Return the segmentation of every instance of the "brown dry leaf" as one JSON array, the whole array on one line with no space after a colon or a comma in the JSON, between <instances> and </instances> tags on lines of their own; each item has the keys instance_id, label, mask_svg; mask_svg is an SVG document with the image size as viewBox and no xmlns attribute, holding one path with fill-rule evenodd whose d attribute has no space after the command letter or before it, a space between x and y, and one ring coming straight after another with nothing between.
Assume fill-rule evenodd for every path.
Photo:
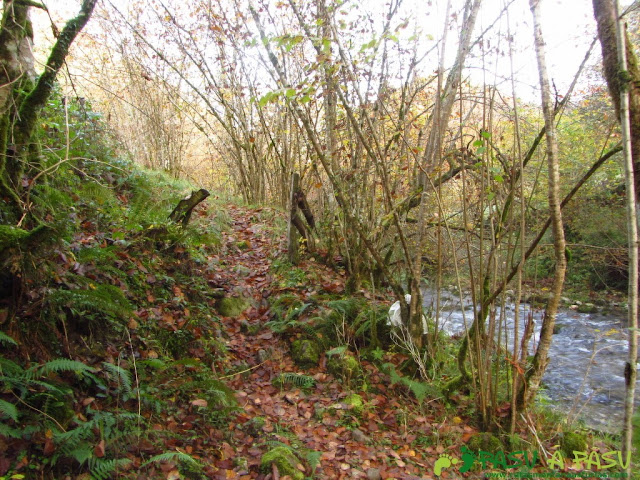
<instances>
[{"instance_id":1,"label":"brown dry leaf","mask_svg":"<svg viewBox=\"0 0 640 480\"><path fill-rule=\"evenodd\" d=\"M103 438L99 443L94 449L94 455L98 458L103 458L105 455L105 442Z\"/></svg>"},{"instance_id":2,"label":"brown dry leaf","mask_svg":"<svg viewBox=\"0 0 640 480\"><path fill-rule=\"evenodd\" d=\"M55 444L51 438L45 438L45 442L43 450L43 454L46 456L51 456L55 451Z\"/></svg>"},{"instance_id":3,"label":"brown dry leaf","mask_svg":"<svg viewBox=\"0 0 640 480\"><path fill-rule=\"evenodd\" d=\"M169 471L166 478L168 480L179 480L182 478L178 470L176 469Z\"/></svg>"}]
</instances>

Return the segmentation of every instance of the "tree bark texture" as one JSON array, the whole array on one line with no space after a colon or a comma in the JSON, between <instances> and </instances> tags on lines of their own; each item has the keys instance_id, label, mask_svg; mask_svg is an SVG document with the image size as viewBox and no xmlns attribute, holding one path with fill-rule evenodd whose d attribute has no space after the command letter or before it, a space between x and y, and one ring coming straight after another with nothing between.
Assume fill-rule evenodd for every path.
<instances>
[{"instance_id":1,"label":"tree bark texture","mask_svg":"<svg viewBox=\"0 0 640 480\"><path fill-rule=\"evenodd\" d=\"M554 278L540 334L539 344L534 357L532 366L527 372L525 381L519 393L518 406L525 407L530 405L538 390L548 363L548 352L551 344L556 317L563 287L566 269L565 244L559 187L560 181L558 159L558 150L553 105L550 92L549 79L547 71L545 53L545 44L540 22L540 0L530 0L530 7L534 22L534 38L541 90L542 105L546 131L548 182L548 199L554 245L555 267Z\"/></svg>"},{"instance_id":2,"label":"tree bark texture","mask_svg":"<svg viewBox=\"0 0 640 480\"><path fill-rule=\"evenodd\" d=\"M193 192L189 196L180 201L169 216L169 219L176 223L181 223L182 227L185 228L190 220L193 209L200 203L206 199L210 194L207 190L201 189Z\"/></svg>"},{"instance_id":3,"label":"tree bark texture","mask_svg":"<svg viewBox=\"0 0 640 480\"><path fill-rule=\"evenodd\" d=\"M77 16L67 22L51 51L43 72L34 84L33 77L33 58L31 51L33 32L28 16L28 8L38 4L14 0L5 0L0 36L0 63L3 67L0 71L0 150L0 195L5 196L15 209L19 202L20 180L26 164L34 157L33 152L38 150L34 146L33 137L41 109L47 102L55 83L55 79L68 54L71 44L90 18L97 0L84 0Z\"/></svg>"},{"instance_id":4,"label":"tree bark texture","mask_svg":"<svg viewBox=\"0 0 640 480\"><path fill-rule=\"evenodd\" d=\"M616 20L616 36L618 51L619 77L624 77L628 80L620 83L619 115L621 127L624 156L625 184L627 193L626 199L629 258L628 307L628 358L625 368L625 398L622 452L624 457L630 454L633 448L633 418L635 407L635 396L637 373L637 358L638 346L637 342L638 306L638 227L636 207L636 191L634 183L634 169L632 155L632 134L633 124L630 117L630 84L627 72L629 65L625 54L627 41L623 23L619 15L619 3L615 0L614 8ZM632 471L631 462L627 462L627 475L631 476Z\"/></svg>"},{"instance_id":5,"label":"tree bark texture","mask_svg":"<svg viewBox=\"0 0 640 480\"><path fill-rule=\"evenodd\" d=\"M631 127L631 152L634 170L634 181L636 197L640 194L640 69L638 65L638 61L626 31L622 33L625 37L625 52L627 68L624 72L620 69L618 48L616 36L616 16L613 0L593 0L594 15L597 23L598 35L602 49L603 63L603 69L605 77L617 117L620 119L621 107L621 90L624 84L629 86L629 115Z\"/></svg>"}]
</instances>

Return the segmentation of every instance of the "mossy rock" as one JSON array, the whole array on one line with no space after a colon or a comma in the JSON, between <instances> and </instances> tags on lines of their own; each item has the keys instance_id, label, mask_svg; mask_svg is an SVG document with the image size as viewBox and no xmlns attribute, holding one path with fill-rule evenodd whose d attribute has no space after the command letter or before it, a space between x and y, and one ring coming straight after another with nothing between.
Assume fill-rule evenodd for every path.
<instances>
[{"instance_id":1,"label":"mossy rock","mask_svg":"<svg viewBox=\"0 0 640 480\"><path fill-rule=\"evenodd\" d=\"M29 247L44 239L48 235L50 235L52 231L50 227L42 225L30 231L19 228L9 225L0 225L0 252L6 252L8 249L18 247Z\"/></svg>"},{"instance_id":2,"label":"mossy rock","mask_svg":"<svg viewBox=\"0 0 640 480\"><path fill-rule=\"evenodd\" d=\"M589 314L597 313L598 311L598 307L591 303L583 303L585 304L578 305L577 310L578 313Z\"/></svg>"},{"instance_id":3,"label":"mossy rock","mask_svg":"<svg viewBox=\"0 0 640 480\"><path fill-rule=\"evenodd\" d=\"M288 475L294 480L304 480L304 473L298 469L300 462L293 452L288 447L280 446L272 449L263 455L261 459L261 470L266 473L271 471L271 464L275 464L281 477Z\"/></svg>"},{"instance_id":4,"label":"mossy rock","mask_svg":"<svg viewBox=\"0 0 640 480\"><path fill-rule=\"evenodd\" d=\"M480 434L473 436L469 441L467 445L470 450L475 451L483 451L491 453L495 453L499 451L503 450L504 446L498 437L490 433L480 433Z\"/></svg>"},{"instance_id":5,"label":"mossy rock","mask_svg":"<svg viewBox=\"0 0 640 480\"><path fill-rule=\"evenodd\" d=\"M219 300L216 305L216 309L221 316L228 317L235 317L239 315L250 306L249 302L245 299L241 297L226 297Z\"/></svg>"},{"instance_id":6,"label":"mossy rock","mask_svg":"<svg viewBox=\"0 0 640 480\"><path fill-rule=\"evenodd\" d=\"M246 251L247 250L251 247L250 243L246 240L241 240L236 243L236 247L240 250Z\"/></svg>"},{"instance_id":7,"label":"mossy rock","mask_svg":"<svg viewBox=\"0 0 640 480\"><path fill-rule=\"evenodd\" d=\"M317 366L319 363L321 351L319 345L315 342L309 339L298 339L293 342L291 348L291 355L294 362L299 366L303 368L311 368Z\"/></svg>"},{"instance_id":8,"label":"mossy rock","mask_svg":"<svg viewBox=\"0 0 640 480\"><path fill-rule=\"evenodd\" d=\"M327 364L328 371L335 376L347 381L358 380L362 377L362 369L357 359L352 354L345 354L343 355L337 355L332 357Z\"/></svg>"},{"instance_id":9,"label":"mossy rock","mask_svg":"<svg viewBox=\"0 0 640 480\"><path fill-rule=\"evenodd\" d=\"M364 409L364 402L362 397L358 394L351 394L345 398L342 402L347 405L352 413L357 416L361 415Z\"/></svg>"},{"instance_id":10,"label":"mossy rock","mask_svg":"<svg viewBox=\"0 0 640 480\"><path fill-rule=\"evenodd\" d=\"M586 438L583 434L571 432L566 432L568 433L564 433L560 441L560 446L563 453L566 457L573 457L573 452L575 451L582 452L587 451L588 447Z\"/></svg>"}]
</instances>

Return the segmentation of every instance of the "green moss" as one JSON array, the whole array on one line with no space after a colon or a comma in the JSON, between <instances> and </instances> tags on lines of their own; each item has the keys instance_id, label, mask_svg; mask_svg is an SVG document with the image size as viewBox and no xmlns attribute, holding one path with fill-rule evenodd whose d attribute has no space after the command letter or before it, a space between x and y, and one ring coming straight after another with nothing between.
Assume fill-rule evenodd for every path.
<instances>
[{"instance_id":1,"label":"green moss","mask_svg":"<svg viewBox=\"0 0 640 480\"><path fill-rule=\"evenodd\" d=\"M249 249L250 247L250 245L248 241L246 240L241 240L236 243L237 248L244 251Z\"/></svg>"},{"instance_id":2,"label":"green moss","mask_svg":"<svg viewBox=\"0 0 640 480\"><path fill-rule=\"evenodd\" d=\"M0 225L0 250L4 250L4 249L18 246L20 242L29 236L29 232L25 230L8 225Z\"/></svg>"},{"instance_id":3,"label":"green moss","mask_svg":"<svg viewBox=\"0 0 640 480\"><path fill-rule=\"evenodd\" d=\"M327 364L328 371L334 375L347 381L356 380L361 379L362 371L361 367L357 359L352 354L347 354L340 356L334 356Z\"/></svg>"},{"instance_id":4,"label":"green moss","mask_svg":"<svg viewBox=\"0 0 640 480\"><path fill-rule=\"evenodd\" d=\"M480 433L480 434L473 436L468 443L468 448L473 451L484 451L494 453L503 449L504 447L502 443L499 438L494 435L490 433Z\"/></svg>"},{"instance_id":5,"label":"green moss","mask_svg":"<svg viewBox=\"0 0 640 480\"><path fill-rule=\"evenodd\" d=\"M576 451L582 452L587 451L587 444L586 437L582 434L572 432L568 432L563 435L561 439L560 444L561 449L565 456L569 457L573 457L573 452Z\"/></svg>"},{"instance_id":6,"label":"green moss","mask_svg":"<svg viewBox=\"0 0 640 480\"><path fill-rule=\"evenodd\" d=\"M44 235L50 233L51 229L49 227L42 225L30 231L28 231L9 225L0 225L0 253L10 248L14 248L20 246L28 248L42 239Z\"/></svg>"},{"instance_id":7,"label":"green moss","mask_svg":"<svg viewBox=\"0 0 640 480\"><path fill-rule=\"evenodd\" d=\"M281 476L289 475L294 480L304 480L304 474L297 467L300 463L298 459L294 454L291 449L283 446L279 446L272 449L263 455L261 461L261 470L265 472L269 472L272 464L276 465Z\"/></svg>"},{"instance_id":8,"label":"green moss","mask_svg":"<svg viewBox=\"0 0 640 480\"><path fill-rule=\"evenodd\" d=\"M291 348L291 355L294 362L299 366L303 368L311 368L318 365L321 352L318 344L309 339L299 339L294 341Z\"/></svg>"},{"instance_id":9,"label":"green moss","mask_svg":"<svg viewBox=\"0 0 640 480\"><path fill-rule=\"evenodd\" d=\"M216 306L217 311L221 316L228 317L235 317L237 316L249 307L249 302L245 299L241 297L225 297L218 302Z\"/></svg>"},{"instance_id":10,"label":"green moss","mask_svg":"<svg viewBox=\"0 0 640 480\"><path fill-rule=\"evenodd\" d=\"M350 407L350 411L357 416L363 413L364 407L364 402L362 398L359 394L351 394L344 399L343 402Z\"/></svg>"}]
</instances>

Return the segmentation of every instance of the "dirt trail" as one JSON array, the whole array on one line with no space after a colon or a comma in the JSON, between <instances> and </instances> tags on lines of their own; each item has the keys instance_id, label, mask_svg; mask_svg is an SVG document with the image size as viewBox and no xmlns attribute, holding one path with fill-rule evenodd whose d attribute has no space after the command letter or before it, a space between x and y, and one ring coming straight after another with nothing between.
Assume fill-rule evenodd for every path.
<instances>
[{"instance_id":1,"label":"dirt trail","mask_svg":"<svg viewBox=\"0 0 640 480\"><path fill-rule=\"evenodd\" d=\"M445 449L429 446L420 447L419 436L431 434L432 430L451 426L435 425L429 415L415 416L415 405L401 405L398 394L390 394L388 380L372 365L362 361L368 391L353 390L325 371L326 358L322 360L319 367L304 372L294 364L289 354L289 339L282 338L263 325L270 319L269 299L278 295L280 289L269 272L271 259L284 250L283 239L273 240L268 225L262 223L260 211L231 205L228 211L232 219L232 231L225 233L219 279L227 292L251 298L254 305L238 317L223 317L224 331L229 336L228 347L232 371L242 372L224 380L236 393L244 412L235 419L220 439L220 458L216 463L218 478L266 479L278 477L273 473L258 473L261 455L279 442L292 446L300 456L319 460L313 478L329 479L376 478L416 479L433 478L433 463ZM302 389L287 385L281 388L273 385L273 379L286 372L303 373L312 377L317 381L313 388ZM359 393L365 401L364 411L356 417L341 400L351 393ZM311 261L309 267L324 269L323 275L330 275L329 271ZM310 477L312 472L307 468L305 475ZM445 473L439 478L452 478ZM336 281L342 281L335 273ZM265 419L262 423L255 418Z\"/></svg>"}]
</instances>

